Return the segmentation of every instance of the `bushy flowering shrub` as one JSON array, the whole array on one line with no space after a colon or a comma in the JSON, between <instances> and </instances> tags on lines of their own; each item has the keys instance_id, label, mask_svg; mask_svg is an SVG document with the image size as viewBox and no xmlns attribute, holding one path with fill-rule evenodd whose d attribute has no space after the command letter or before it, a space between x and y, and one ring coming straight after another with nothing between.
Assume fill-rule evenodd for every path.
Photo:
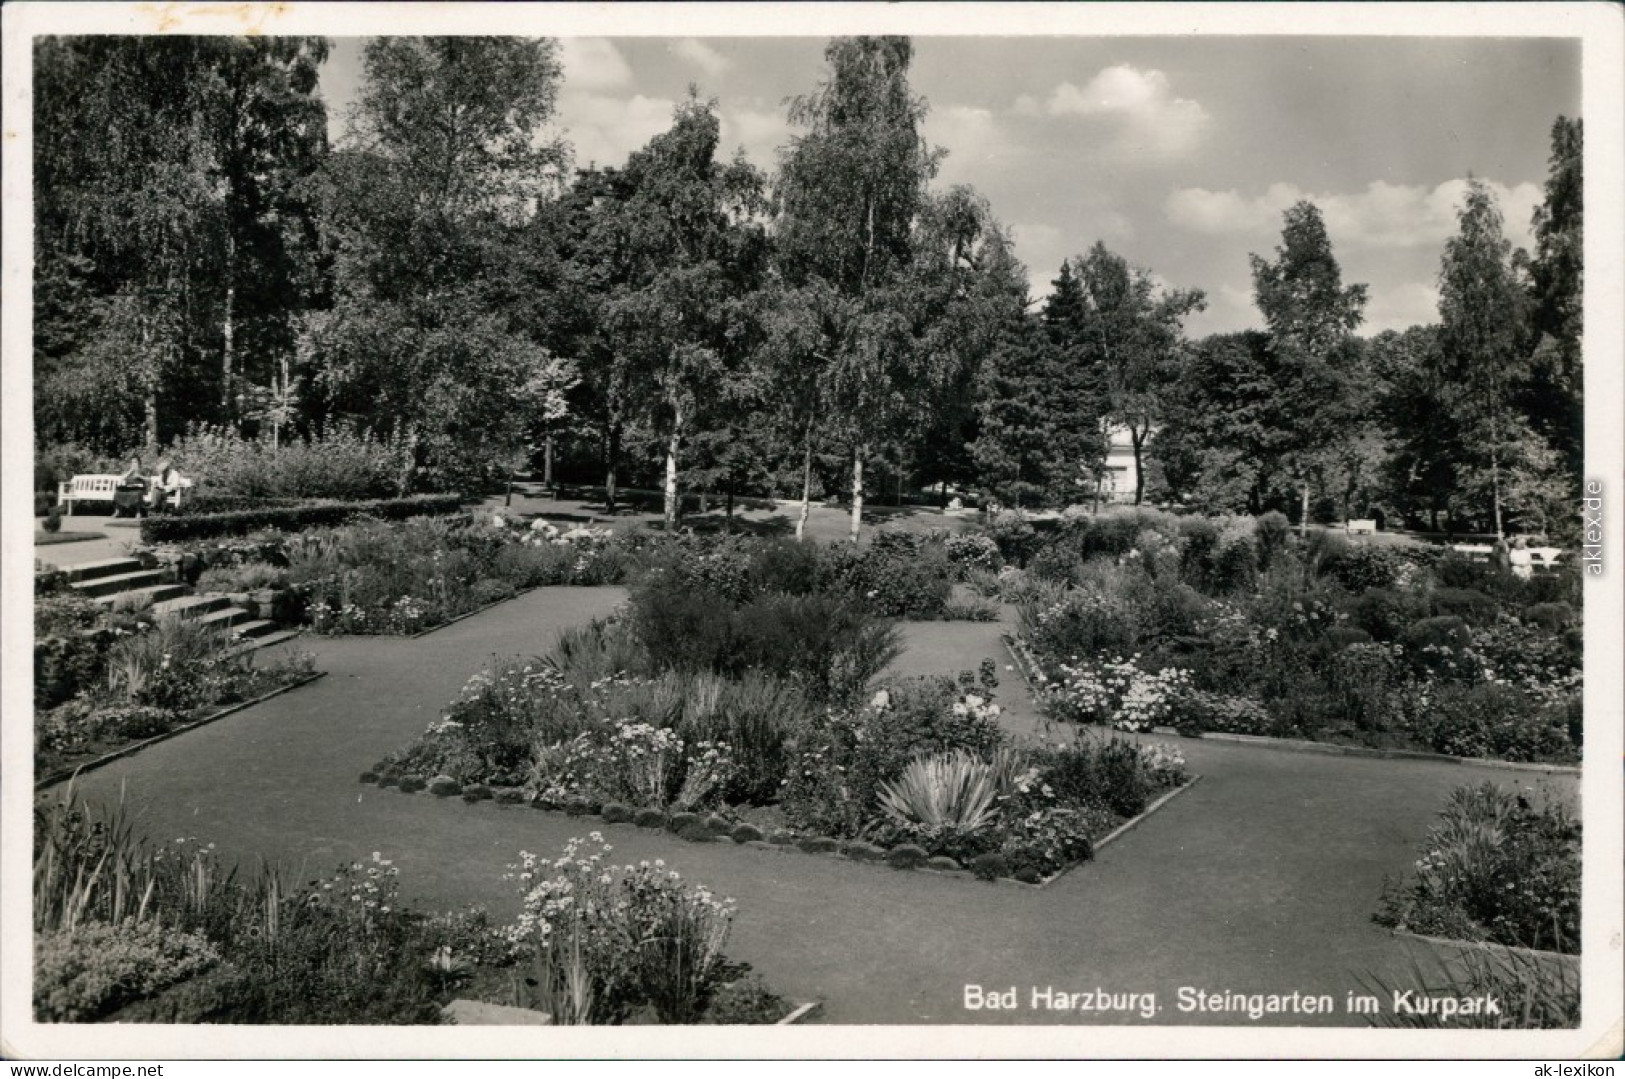
<instances>
[{"instance_id":1,"label":"bushy flowering shrub","mask_svg":"<svg viewBox=\"0 0 1625 1079\"><path fill-rule=\"evenodd\" d=\"M1054 679L1044 676L1039 698L1051 715L1075 723L1111 726L1126 731L1143 731L1171 722L1178 712L1179 702L1192 688L1189 672L1173 666L1152 672L1139 667L1139 654L1126 659L1119 657L1102 662L1058 663Z\"/></svg>"},{"instance_id":2,"label":"bushy flowering shrub","mask_svg":"<svg viewBox=\"0 0 1625 1079\"><path fill-rule=\"evenodd\" d=\"M151 995L169 986L202 973L219 962L219 952L202 936L169 928L156 920L136 921L132 919L115 924L92 922L35 937L34 1009L39 1022L86 1022L98 1020L125 1003Z\"/></svg>"},{"instance_id":3,"label":"bushy flowering shrub","mask_svg":"<svg viewBox=\"0 0 1625 1079\"><path fill-rule=\"evenodd\" d=\"M963 580L970 571L997 571L1002 561L998 545L992 537L982 532L969 532L949 536L943 542L945 552Z\"/></svg>"},{"instance_id":4,"label":"bushy flowering shrub","mask_svg":"<svg viewBox=\"0 0 1625 1079\"><path fill-rule=\"evenodd\" d=\"M728 745L701 741L688 745L674 729L654 727L647 723L622 721L612 725L595 725L566 743L534 746L529 778L538 798L546 804L563 805L572 797L585 797L593 804L618 802L642 808L691 810L715 801L735 770Z\"/></svg>"},{"instance_id":5,"label":"bushy flowering shrub","mask_svg":"<svg viewBox=\"0 0 1625 1079\"><path fill-rule=\"evenodd\" d=\"M1385 924L1405 926L1417 932L1573 953L1579 950L1581 824L1560 800L1548 796L1538 801L1487 783L1454 789L1437 825L1429 832L1411 882L1386 896L1377 918Z\"/></svg>"},{"instance_id":6,"label":"bushy flowering shrub","mask_svg":"<svg viewBox=\"0 0 1625 1079\"><path fill-rule=\"evenodd\" d=\"M526 956L537 975L539 1003L560 1024L613 1023L627 1020L637 1008L648 1006L663 1023L694 1023L714 990L735 908L732 900L717 898L705 888L688 886L660 861L614 866L606 858L613 848L596 832L569 841L559 858L548 861L523 850L510 875L520 886L521 912L507 934L512 946Z\"/></svg>"}]
</instances>

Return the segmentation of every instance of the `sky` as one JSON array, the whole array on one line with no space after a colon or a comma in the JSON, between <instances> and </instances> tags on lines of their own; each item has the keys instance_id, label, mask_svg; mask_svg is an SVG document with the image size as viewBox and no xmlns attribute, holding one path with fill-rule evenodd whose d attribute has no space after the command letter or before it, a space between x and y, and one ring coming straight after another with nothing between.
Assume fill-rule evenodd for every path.
<instances>
[{"instance_id":1,"label":"sky","mask_svg":"<svg viewBox=\"0 0 1625 1079\"><path fill-rule=\"evenodd\" d=\"M1047 294L1064 258L1084 253L1098 240L1173 287L1203 289L1208 308L1186 322L1193 336L1261 326L1252 298L1249 253L1274 257L1285 208L1306 197L1321 208L1345 281L1370 286L1362 334L1436 321L1438 263L1469 175L1490 183L1514 245L1531 247L1530 216L1542 197L1553 120L1580 115L1580 47L1577 41L1551 38L1161 36L1089 37L915 37L910 85L929 105L923 136L948 152L934 185L969 184L988 199L998 220L1011 228L1035 298ZM823 37L560 38L564 74L555 124L573 146L576 164L616 165L671 123L672 110L690 86L718 102L723 144L770 172L791 135L785 101L814 89L825 74ZM363 38L338 38L321 76L335 140L362 79Z\"/></svg>"}]
</instances>

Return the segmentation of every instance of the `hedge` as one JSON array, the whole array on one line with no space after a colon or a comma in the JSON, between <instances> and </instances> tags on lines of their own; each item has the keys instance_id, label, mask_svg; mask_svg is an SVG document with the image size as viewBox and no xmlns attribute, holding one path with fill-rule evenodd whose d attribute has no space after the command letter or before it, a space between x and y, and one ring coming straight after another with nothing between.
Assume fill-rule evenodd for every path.
<instances>
[{"instance_id":1,"label":"hedge","mask_svg":"<svg viewBox=\"0 0 1625 1079\"><path fill-rule=\"evenodd\" d=\"M141 538L147 544L178 542L222 536L242 535L262 529L293 531L316 526L338 525L355 516L368 516L389 520L399 520L415 516L457 513L461 506L460 495L434 494L402 498L349 502L321 500L284 508L267 508L208 514L181 514L147 517L141 523Z\"/></svg>"}]
</instances>

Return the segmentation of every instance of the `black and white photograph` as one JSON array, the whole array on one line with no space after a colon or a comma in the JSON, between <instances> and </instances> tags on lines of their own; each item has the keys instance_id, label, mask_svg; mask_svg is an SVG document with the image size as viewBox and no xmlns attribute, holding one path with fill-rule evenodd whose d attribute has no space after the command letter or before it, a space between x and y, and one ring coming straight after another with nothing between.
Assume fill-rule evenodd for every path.
<instances>
[{"instance_id":1,"label":"black and white photograph","mask_svg":"<svg viewBox=\"0 0 1625 1079\"><path fill-rule=\"evenodd\" d=\"M4 537L0 1053L10 1060L353 1057L1619 1057L1625 1044L1621 817L1625 309L1622 9L1600 4L338 4L22 4L4 9Z\"/></svg>"}]
</instances>

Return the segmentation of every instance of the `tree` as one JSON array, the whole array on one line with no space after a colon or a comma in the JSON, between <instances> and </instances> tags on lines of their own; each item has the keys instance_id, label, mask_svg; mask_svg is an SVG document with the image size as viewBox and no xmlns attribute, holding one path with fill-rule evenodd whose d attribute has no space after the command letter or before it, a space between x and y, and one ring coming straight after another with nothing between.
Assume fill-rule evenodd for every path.
<instances>
[{"instance_id":1,"label":"tree","mask_svg":"<svg viewBox=\"0 0 1625 1079\"><path fill-rule=\"evenodd\" d=\"M422 471L440 486L480 485L508 463L524 435L524 417L510 407L541 361L542 341L508 300L509 282L519 275L525 227L555 188L564 151L539 135L552 113L561 71L554 42L533 38L374 38L364 52L364 83L346 141L329 159L322 190L324 235L335 266L333 308L308 321L305 353L315 365L329 407L403 436Z\"/></svg>"},{"instance_id":2,"label":"tree","mask_svg":"<svg viewBox=\"0 0 1625 1079\"><path fill-rule=\"evenodd\" d=\"M1344 287L1319 208L1302 200L1285 212L1282 240L1273 263L1255 254L1250 256L1256 302L1270 331L1272 347L1282 353L1276 366L1281 380L1276 391L1281 406L1277 412L1291 434L1284 447L1291 470L1296 473L1301 499L1299 528L1307 530L1312 479L1339 438L1350 435L1347 387L1355 383L1350 368L1358 356L1348 345L1353 331L1362 320L1367 291L1365 284Z\"/></svg>"},{"instance_id":3,"label":"tree","mask_svg":"<svg viewBox=\"0 0 1625 1079\"><path fill-rule=\"evenodd\" d=\"M1521 395L1523 408L1536 429L1557 450L1576 498L1583 471L1584 431L1582 337L1583 327L1583 121L1558 117L1551 131L1552 151L1544 201L1534 211L1533 224L1536 249L1529 268L1533 306L1532 327L1536 340L1530 373Z\"/></svg>"},{"instance_id":4,"label":"tree","mask_svg":"<svg viewBox=\"0 0 1625 1079\"><path fill-rule=\"evenodd\" d=\"M1440 511L1447 509L1457 489L1456 464L1461 447L1446 402L1448 387L1438 325L1414 326L1402 332L1385 331L1370 342L1371 368L1375 381L1374 411L1382 429L1389 433L1392 440L1385 485L1401 511L1414 519L1426 514L1430 530L1438 531Z\"/></svg>"},{"instance_id":5,"label":"tree","mask_svg":"<svg viewBox=\"0 0 1625 1079\"><path fill-rule=\"evenodd\" d=\"M1126 261L1098 241L1086 256L1076 261L1082 309L1075 314L1077 342L1090 356L1088 363L1100 379L1104 419L1128 431L1136 466L1135 505L1141 504L1144 491L1144 449L1147 437L1162 418L1164 394L1177 365L1183 318L1206 305L1200 290L1165 290L1159 293L1149 270L1131 270Z\"/></svg>"},{"instance_id":6,"label":"tree","mask_svg":"<svg viewBox=\"0 0 1625 1079\"><path fill-rule=\"evenodd\" d=\"M702 102L692 95L677 110L672 128L632 155L623 176L631 194L617 206L615 224L629 273L606 306L616 361L627 364L630 394L650 429L665 442L664 516L667 529L676 528L679 505L679 454L684 440L700 420L705 403L719 389L748 304L745 298L756 286L765 255L761 228L751 221L763 208L763 177L741 157L722 167L713 160L720 130L714 102Z\"/></svg>"},{"instance_id":7,"label":"tree","mask_svg":"<svg viewBox=\"0 0 1625 1079\"><path fill-rule=\"evenodd\" d=\"M1445 400L1461 434L1466 480L1490 502L1495 534L1504 536L1503 469L1527 438L1515 405L1514 390L1527 370L1519 333L1525 313L1525 294L1513 270L1511 245L1502 234L1502 219L1491 192L1482 181L1472 177L1458 217L1458 234L1447 242L1440 270L1441 345L1449 389Z\"/></svg>"},{"instance_id":8,"label":"tree","mask_svg":"<svg viewBox=\"0 0 1625 1079\"><path fill-rule=\"evenodd\" d=\"M821 282L821 291L786 295L821 300L814 316L826 333L822 347L809 355L822 356L821 399L834 410L852 449L852 540L858 540L864 494L863 467L871 446L897 418L919 378L919 357L912 347L908 294L900 282L912 255L912 229L939 157L927 149L918 130L926 105L909 91L907 72L913 53L910 41L903 37L834 38L824 52L830 74L816 91L791 103L790 122L807 131L793 139L781 162L776 228L780 273L790 290Z\"/></svg>"}]
</instances>

